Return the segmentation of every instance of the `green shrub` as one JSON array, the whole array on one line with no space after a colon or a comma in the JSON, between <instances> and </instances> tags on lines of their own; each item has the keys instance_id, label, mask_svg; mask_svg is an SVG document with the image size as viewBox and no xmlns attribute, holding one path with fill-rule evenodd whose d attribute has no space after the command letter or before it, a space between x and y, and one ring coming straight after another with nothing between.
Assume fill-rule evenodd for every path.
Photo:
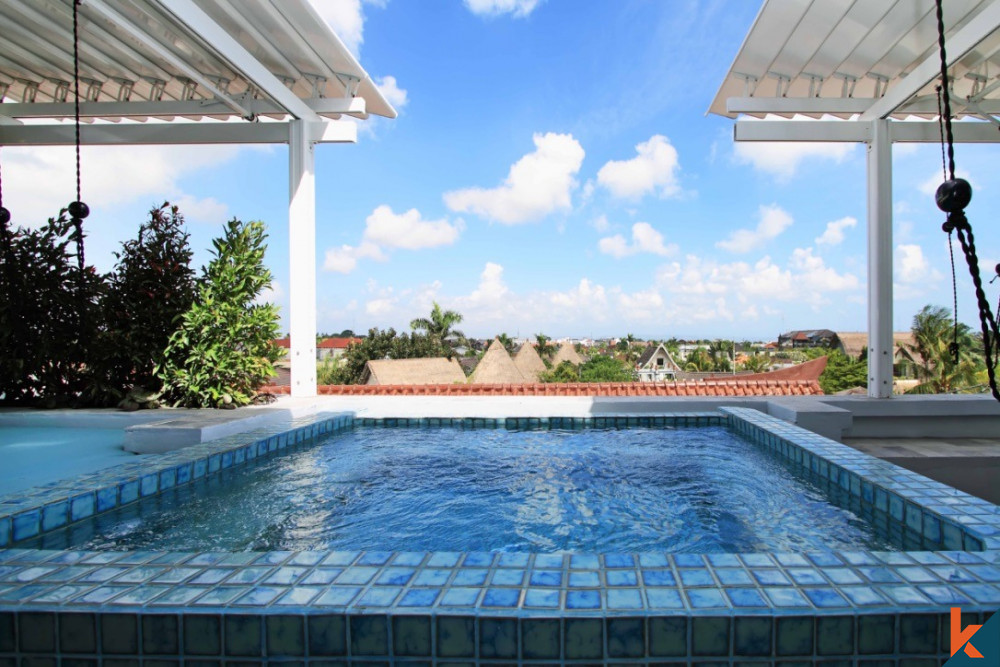
<instances>
[{"instance_id":1,"label":"green shrub","mask_svg":"<svg viewBox=\"0 0 1000 667\"><path fill-rule=\"evenodd\" d=\"M266 249L264 223L257 221L246 223L233 219L226 225L224 236L213 241L214 255L198 284L195 302L183 316L180 327L172 334L157 372L163 383L164 398L176 405L196 407L233 407L250 403L262 385L275 374L273 365L282 354L273 341L278 336L278 315L275 305L255 303L256 299L271 283L271 273L263 264Z\"/></svg>"},{"instance_id":2,"label":"green shrub","mask_svg":"<svg viewBox=\"0 0 1000 667\"><path fill-rule=\"evenodd\" d=\"M7 403L33 404L47 407L81 404L94 343L101 329L99 301L105 288L104 278L91 265L80 270L77 259L75 229L64 211L38 229L4 229L0 245L0 400Z\"/></svg>"},{"instance_id":3,"label":"green shrub","mask_svg":"<svg viewBox=\"0 0 1000 667\"><path fill-rule=\"evenodd\" d=\"M178 207L166 204L151 210L149 219L141 225L136 238L123 243L121 251L115 254L118 263L109 278L108 289L101 303L107 329L99 342L102 353L94 360L94 398L101 403L116 403L127 395L133 404L142 395L154 397L163 385L154 370L163 362L164 351L181 318L193 305L195 294L194 272L190 266L192 254Z\"/></svg>"}]
</instances>

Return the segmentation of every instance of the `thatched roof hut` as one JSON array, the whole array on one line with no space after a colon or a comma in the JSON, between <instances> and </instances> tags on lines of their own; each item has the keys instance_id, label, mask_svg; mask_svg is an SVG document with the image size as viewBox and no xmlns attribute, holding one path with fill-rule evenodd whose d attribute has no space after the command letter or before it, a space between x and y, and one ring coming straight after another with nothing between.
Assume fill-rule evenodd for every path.
<instances>
[{"instance_id":1,"label":"thatched roof hut","mask_svg":"<svg viewBox=\"0 0 1000 667\"><path fill-rule=\"evenodd\" d=\"M471 384L523 384L528 381L515 364L501 343L495 339L477 365L469 379Z\"/></svg>"},{"instance_id":2,"label":"thatched roof hut","mask_svg":"<svg viewBox=\"0 0 1000 667\"><path fill-rule=\"evenodd\" d=\"M865 332L837 332L836 335L840 345L835 346L842 351L846 356L857 359L867 350L868 344L868 334ZM893 332L893 344L895 349L898 349L901 344L913 345L915 341L912 332Z\"/></svg>"},{"instance_id":3,"label":"thatched roof hut","mask_svg":"<svg viewBox=\"0 0 1000 667\"><path fill-rule=\"evenodd\" d=\"M457 360L444 358L413 358L409 359L369 360L362 375L362 383L370 385L413 385L466 383L466 376Z\"/></svg>"},{"instance_id":4,"label":"thatched roof hut","mask_svg":"<svg viewBox=\"0 0 1000 667\"><path fill-rule=\"evenodd\" d=\"M556 367L564 361L568 361L572 364L578 366L583 363L583 360L577 352L572 344L568 343L563 343L551 361L552 366Z\"/></svg>"},{"instance_id":5,"label":"thatched roof hut","mask_svg":"<svg viewBox=\"0 0 1000 667\"><path fill-rule=\"evenodd\" d=\"M523 375L526 381L531 382L538 382L540 374L547 370L543 361L538 354L533 345L529 343L525 343L518 349L513 358L513 363Z\"/></svg>"}]
</instances>

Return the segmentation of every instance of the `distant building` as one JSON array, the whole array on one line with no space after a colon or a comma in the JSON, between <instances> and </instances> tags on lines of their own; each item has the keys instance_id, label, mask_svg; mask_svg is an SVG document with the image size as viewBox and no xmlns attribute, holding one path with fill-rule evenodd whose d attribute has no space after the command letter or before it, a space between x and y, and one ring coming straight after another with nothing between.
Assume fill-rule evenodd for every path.
<instances>
[{"instance_id":1,"label":"distant building","mask_svg":"<svg viewBox=\"0 0 1000 667\"><path fill-rule=\"evenodd\" d=\"M663 344L657 345L648 345L637 361L637 374L640 382L655 382L675 379L677 374L681 370Z\"/></svg>"},{"instance_id":2,"label":"distant building","mask_svg":"<svg viewBox=\"0 0 1000 667\"><path fill-rule=\"evenodd\" d=\"M367 362L361 378L361 384L372 385L413 385L466 383L466 376L456 359L440 358L424 358L373 360Z\"/></svg>"},{"instance_id":3,"label":"distant building","mask_svg":"<svg viewBox=\"0 0 1000 667\"><path fill-rule=\"evenodd\" d=\"M337 359L343 356L348 346L352 344L356 344L361 342L361 338L352 338L330 337L322 340L317 343L316 350L317 360L322 361L330 358Z\"/></svg>"},{"instance_id":4,"label":"distant building","mask_svg":"<svg viewBox=\"0 0 1000 667\"><path fill-rule=\"evenodd\" d=\"M814 348L819 347L830 348L835 346L837 334L831 330L823 329L815 330L803 330L789 331L778 336L778 347L782 349L795 348Z\"/></svg>"}]
</instances>

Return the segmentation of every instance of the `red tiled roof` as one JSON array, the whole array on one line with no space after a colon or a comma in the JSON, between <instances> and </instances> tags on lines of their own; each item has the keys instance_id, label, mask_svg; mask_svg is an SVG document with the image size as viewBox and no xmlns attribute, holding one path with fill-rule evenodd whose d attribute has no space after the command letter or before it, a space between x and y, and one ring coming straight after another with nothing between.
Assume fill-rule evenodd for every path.
<instances>
[{"instance_id":1,"label":"red tiled roof","mask_svg":"<svg viewBox=\"0 0 1000 667\"><path fill-rule=\"evenodd\" d=\"M331 337L322 340L317 344L317 348L322 349L345 349L351 344L361 343L361 338L349 338Z\"/></svg>"},{"instance_id":2,"label":"red tiled roof","mask_svg":"<svg viewBox=\"0 0 1000 667\"><path fill-rule=\"evenodd\" d=\"M751 380L737 379L732 380L680 381L675 382L581 383L478 384L400 385L327 385L318 387L319 395L393 395L508 396L655 396L663 397L680 396L755 396L822 395L823 391L815 380ZM268 392L276 394L288 394L291 387L271 387L264 388Z\"/></svg>"},{"instance_id":3,"label":"red tiled roof","mask_svg":"<svg viewBox=\"0 0 1000 667\"><path fill-rule=\"evenodd\" d=\"M344 349L353 343L360 343L362 339L358 338L350 338L330 337L318 342L316 346L319 349ZM290 349L290 336L273 340L274 344L283 349Z\"/></svg>"}]
</instances>

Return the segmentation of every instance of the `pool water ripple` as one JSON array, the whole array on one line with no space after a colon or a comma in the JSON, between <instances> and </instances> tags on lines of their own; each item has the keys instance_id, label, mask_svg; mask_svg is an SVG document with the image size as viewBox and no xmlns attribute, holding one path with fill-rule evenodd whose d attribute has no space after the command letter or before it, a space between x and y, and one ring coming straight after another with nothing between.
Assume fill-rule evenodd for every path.
<instances>
[{"instance_id":1,"label":"pool water ripple","mask_svg":"<svg viewBox=\"0 0 1000 667\"><path fill-rule=\"evenodd\" d=\"M39 538L36 545L48 548L197 551L310 550L606 552L731 552L845 550L895 550L900 547L845 506L832 505L821 484L724 427L555 430L465 430L448 428L392 429L361 427L332 436L322 444L221 474Z\"/></svg>"}]
</instances>

